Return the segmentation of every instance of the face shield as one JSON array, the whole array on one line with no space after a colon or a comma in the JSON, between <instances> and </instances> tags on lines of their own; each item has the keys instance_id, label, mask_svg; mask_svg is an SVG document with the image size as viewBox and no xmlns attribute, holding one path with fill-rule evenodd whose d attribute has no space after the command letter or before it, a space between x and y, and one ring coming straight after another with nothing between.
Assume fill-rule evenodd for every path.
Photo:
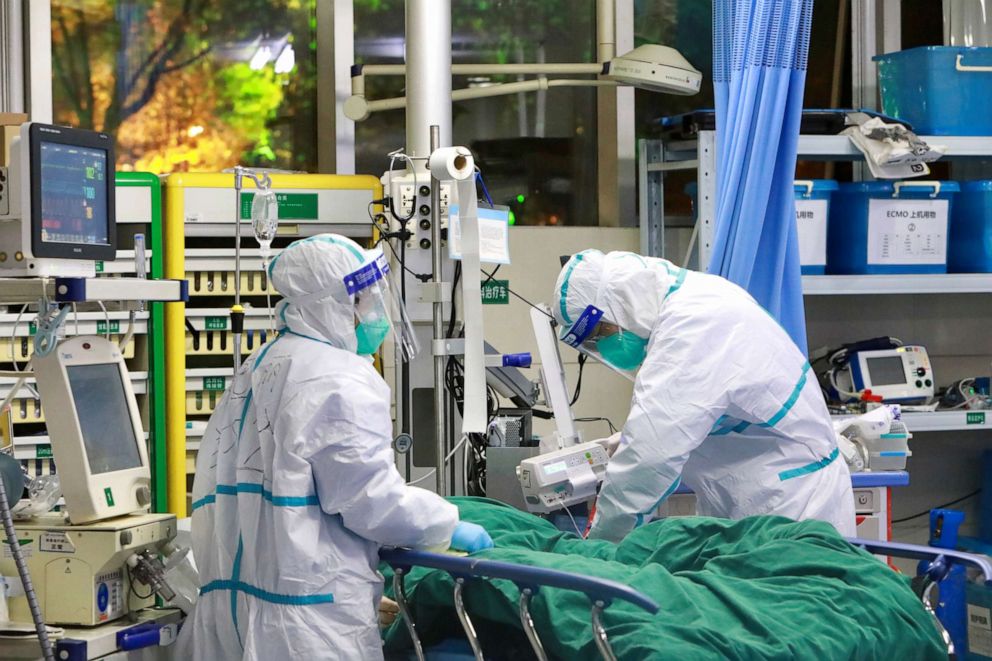
<instances>
[{"instance_id":1,"label":"face shield","mask_svg":"<svg viewBox=\"0 0 992 661\"><path fill-rule=\"evenodd\" d=\"M648 340L622 327L606 318L603 310L591 305L584 310L575 323L562 331L560 338L562 342L606 365L629 379L634 380L636 372L645 359Z\"/></svg>"},{"instance_id":2,"label":"face shield","mask_svg":"<svg viewBox=\"0 0 992 661\"><path fill-rule=\"evenodd\" d=\"M416 356L418 348L413 329L403 305L390 285L390 268L381 250L370 251L370 258L362 267L345 277L344 281L348 294L353 297L356 321L357 353L361 355L373 355L387 338L392 332L404 361L409 362Z\"/></svg>"}]
</instances>

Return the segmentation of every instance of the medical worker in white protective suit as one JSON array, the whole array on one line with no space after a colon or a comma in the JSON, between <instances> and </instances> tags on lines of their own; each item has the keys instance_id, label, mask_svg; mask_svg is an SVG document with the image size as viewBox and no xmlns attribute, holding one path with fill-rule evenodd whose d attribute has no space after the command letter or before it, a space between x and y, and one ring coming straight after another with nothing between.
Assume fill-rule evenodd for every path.
<instances>
[{"instance_id":1,"label":"medical worker in white protective suit","mask_svg":"<svg viewBox=\"0 0 992 661\"><path fill-rule=\"evenodd\" d=\"M832 523L842 535L854 536L855 520L850 473L843 458L839 459L836 438L822 394L807 361L784 330L741 288L720 277L681 269L666 261L630 253L589 250L572 256L555 283L554 314L562 325L561 340L635 380L631 410L604 478L588 537L617 540L651 519L661 503L684 481L696 494L699 515L737 519L751 515L772 514L798 519L819 519Z\"/></svg>"},{"instance_id":2,"label":"medical worker in white protective suit","mask_svg":"<svg viewBox=\"0 0 992 661\"><path fill-rule=\"evenodd\" d=\"M382 659L377 613L383 582L377 570L380 545L421 548L448 547L475 552L493 544L482 527L459 521L456 508L431 492L406 485L394 465L389 390L369 359L395 326L398 343L408 346L387 287L387 268L380 251L368 251L338 235L321 235L293 243L269 265L271 282L285 299L278 306L279 336L247 359L209 421L198 455L192 505L193 549L202 584L199 601L182 630L177 658L202 660L253 659L264 661Z\"/></svg>"}]
</instances>

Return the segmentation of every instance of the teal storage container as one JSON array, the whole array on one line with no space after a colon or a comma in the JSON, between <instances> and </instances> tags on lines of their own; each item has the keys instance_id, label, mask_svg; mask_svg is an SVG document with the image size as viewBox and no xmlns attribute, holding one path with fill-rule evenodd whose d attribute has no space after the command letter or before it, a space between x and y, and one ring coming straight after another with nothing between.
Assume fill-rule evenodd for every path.
<instances>
[{"instance_id":1,"label":"teal storage container","mask_svg":"<svg viewBox=\"0 0 992 661\"><path fill-rule=\"evenodd\" d=\"M943 273L947 272L947 255L948 233L953 201L960 188L956 181L897 181L842 183L832 195L828 228L827 272L833 274L900 274Z\"/></svg>"},{"instance_id":2,"label":"teal storage container","mask_svg":"<svg viewBox=\"0 0 992 661\"><path fill-rule=\"evenodd\" d=\"M985 273L992 272L992 180L962 182L960 193L955 201L951 222L948 255L948 270L957 273Z\"/></svg>"},{"instance_id":3,"label":"teal storage container","mask_svg":"<svg viewBox=\"0 0 992 661\"><path fill-rule=\"evenodd\" d=\"M803 275L821 275L826 272L827 256L827 244L830 202L832 195L838 188L837 181L820 179L818 180L798 180L794 182L794 191L796 203L796 218L800 253L801 271Z\"/></svg>"},{"instance_id":4,"label":"teal storage container","mask_svg":"<svg viewBox=\"0 0 992 661\"><path fill-rule=\"evenodd\" d=\"M992 135L992 47L960 47L928 46L880 55L873 58L878 64L878 77L883 113L912 124L916 133L922 135L949 135L982 136Z\"/></svg>"}]
</instances>

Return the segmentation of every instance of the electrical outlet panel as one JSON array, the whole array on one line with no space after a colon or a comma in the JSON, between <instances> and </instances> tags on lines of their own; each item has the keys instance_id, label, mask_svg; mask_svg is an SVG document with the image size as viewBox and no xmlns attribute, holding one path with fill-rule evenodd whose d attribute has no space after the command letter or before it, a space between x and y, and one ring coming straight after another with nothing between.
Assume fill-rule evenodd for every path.
<instances>
[{"instance_id":1,"label":"electrical outlet panel","mask_svg":"<svg viewBox=\"0 0 992 661\"><path fill-rule=\"evenodd\" d=\"M0 215L9 215L10 211L10 186L8 168L6 167L0 167Z\"/></svg>"}]
</instances>

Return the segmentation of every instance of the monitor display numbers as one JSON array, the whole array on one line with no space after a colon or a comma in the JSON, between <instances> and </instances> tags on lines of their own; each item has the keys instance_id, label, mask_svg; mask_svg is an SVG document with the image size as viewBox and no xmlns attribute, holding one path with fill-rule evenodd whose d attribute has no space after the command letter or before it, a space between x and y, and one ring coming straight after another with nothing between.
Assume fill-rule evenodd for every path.
<instances>
[{"instance_id":1,"label":"monitor display numbers","mask_svg":"<svg viewBox=\"0 0 992 661\"><path fill-rule=\"evenodd\" d=\"M898 385L907 383L902 357L891 357L867 358L867 363L871 384L875 386Z\"/></svg>"},{"instance_id":2,"label":"monitor display numbers","mask_svg":"<svg viewBox=\"0 0 992 661\"><path fill-rule=\"evenodd\" d=\"M41 238L43 242L92 245L110 245L107 190L108 164L107 150L43 141L40 145L41 163Z\"/></svg>"}]
</instances>

